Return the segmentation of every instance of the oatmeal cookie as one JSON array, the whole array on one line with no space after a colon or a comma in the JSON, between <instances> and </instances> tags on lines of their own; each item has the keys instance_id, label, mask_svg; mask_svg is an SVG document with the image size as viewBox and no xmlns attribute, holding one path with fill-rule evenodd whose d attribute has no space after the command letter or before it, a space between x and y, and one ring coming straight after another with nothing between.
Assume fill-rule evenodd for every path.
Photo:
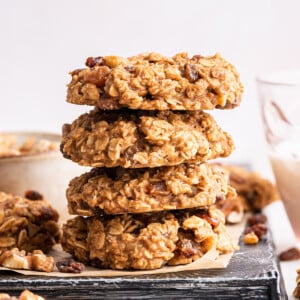
<instances>
[{"instance_id":1,"label":"oatmeal cookie","mask_svg":"<svg viewBox=\"0 0 300 300\"><path fill-rule=\"evenodd\" d=\"M163 56L157 53L145 53L132 57L124 58L116 56L92 57L88 58L86 62L87 68L74 70L71 74L72 79L68 86L67 101L76 104L98 105L99 109L118 109L125 107L132 109L153 110L202 110L218 108L234 108L240 104L243 87L240 81L239 75L233 65L232 65L218 54L206 57L195 55L190 58L187 53L179 53L171 58Z\"/></svg>"},{"instance_id":2,"label":"oatmeal cookie","mask_svg":"<svg viewBox=\"0 0 300 300\"><path fill-rule=\"evenodd\" d=\"M39 249L45 252L51 249L53 245L59 241L60 235L60 231L58 223L58 212L45 200L32 200L0 192L0 250L5 250L15 248L31 252L34 250Z\"/></svg>"},{"instance_id":3,"label":"oatmeal cookie","mask_svg":"<svg viewBox=\"0 0 300 300\"><path fill-rule=\"evenodd\" d=\"M230 165L224 165L223 167L229 172L230 180L230 185L234 187L238 195L243 198L244 207L246 211L249 210L257 210L259 211L269 204L280 199L276 186L273 183L259 175L258 173L249 171L241 167Z\"/></svg>"},{"instance_id":4,"label":"oatmeal cookie","mask_svg":"<svg viewBox=\"0 0 300 300\"><path fill-rule=\"evenodd\" d=\"M203 162L202 164L181 164L177 166L154 168L139 169L109 168L94 168L89 172L73 179L70 183L67 192L68 205L70 214L74 214L87 216L98 215L102 213L111 214L139 213L144 212L179 209L208 206L214 203L217 198L225 198L228 191L228 174L220 168L212 166Z\"/></svg>"},{"instance_id":5,"label":"oatmeal cookie","mask_svg":"<svg viewBox=\"0 0 300 300\"><path fill-rule=\"evenodd\" d=\"M155 167L175 165L185 162L190 163L204 161L218 157L226 157L234 150L233 139L217 125L213 117L203 112L142 111L131 111L127 110L115 111L101 111L96 109L82 115L71 124L65 124L63 128L63 137L61 145L61 150L65 157L85 166L100 167L114 167L119 166L127 168Z\"/></svg>"},{"instance_id":6,"label":"oatmeal cookie","mask_svg":"<svg viewBox=\"0 0 300 300\"><path fill-rule=\"evenodd\" d=\"M213 207L207 210L200 209L169 211L139 214L130 214L115 216L89 217L85 218L80 216L70 220L63 226L62 246L65 251L70 253L84 263L101 268L124 269L154 269L159 268L166 264L173 265L192 263L211 249L216 249L222 253L230 252L237 249L226 232L224 214Z\"/></svg>"}]
</instances>

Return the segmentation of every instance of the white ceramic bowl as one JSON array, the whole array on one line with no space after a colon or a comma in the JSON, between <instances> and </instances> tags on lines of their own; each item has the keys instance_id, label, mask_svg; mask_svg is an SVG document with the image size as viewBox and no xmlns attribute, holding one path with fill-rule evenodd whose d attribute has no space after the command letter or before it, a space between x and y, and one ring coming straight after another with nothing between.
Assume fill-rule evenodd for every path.
<instances>
[{"instance_id":1,"label":"white ceramic bowl","mask_svg":"<svg viewBox=\"0 0 300 300\"><path fill-rule=\"evenodd\" d=\"M0 158L0 191L11 193L17 195L24 196L25 191L32 190L37 191L56 208L60 215L60 222L65 221L69 216L67 209L67 202L65 192L70 180L75 177L87 171L87 168L82 167L71 161L64 158L59 150L54 150L35 154L23 155ZM17 143L21 143L31 137L38 139L36 140L44 139L55 142L60 143L61 139L60 135L56 134L36 132L6 132L17 137Z\"/></svg>"}]
</instances>

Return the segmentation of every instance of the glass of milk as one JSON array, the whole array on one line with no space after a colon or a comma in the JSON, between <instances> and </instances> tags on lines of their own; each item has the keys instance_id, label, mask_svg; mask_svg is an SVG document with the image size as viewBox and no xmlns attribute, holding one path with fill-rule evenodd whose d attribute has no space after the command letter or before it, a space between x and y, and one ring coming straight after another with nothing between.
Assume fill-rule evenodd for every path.
<instances>
[{"instance_id":1,"label":"glass of milk","mask_svg":"<svg viewBox=\"0 0 300 300\"><path fill-rule=\"evenodd\" d=\"M268 146L270 159L278 188L295 234L300 245L300 70L291 70L287 71L275 72L258 76L257 83L259 94L266 139Z\"/></svg>"}]
</instances>

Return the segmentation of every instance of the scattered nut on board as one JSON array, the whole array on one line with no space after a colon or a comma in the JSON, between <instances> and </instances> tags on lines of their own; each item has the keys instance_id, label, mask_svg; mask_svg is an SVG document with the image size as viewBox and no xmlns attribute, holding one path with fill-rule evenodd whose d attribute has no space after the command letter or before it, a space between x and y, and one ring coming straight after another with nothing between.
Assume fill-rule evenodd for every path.
<instances>
[{"instance_id":1,"label":"scattered nut on board","mask_svg":"<svg viewBox=\"0 0 300 300\"><path fill-rule=\"evenodd\" d=\"M268 228L265 224L267 220L266 216L262 214L256 214L251 216L250 216L247 222L248 227L246 227L243 240L245 244L253 245L258 243L267 232Z\"/></svg>"},{"instance_id":2,"label":"scattered nut on board","mask_svg":"<svg viewBox=\"0 0 300 300\"><path fill-rule=\"evenodd\" d=\"M54 258L50 256L46 256L41 250L35 250L31 253L23 250L19 250L18 248L12 248L14 249L0 251L0 266L12 269L21 269L37 271L46 272L51 272L54 267Z\"/></svg>"},{"instance_id":3,"label":"scattered nut on board","mask_svg":"<svg viewBox=\"0 0 300 300\"><path fill-rule=\"evenodd\" d=\"M4 293L0 293L0 300L45 300L44 298L38 295L33 293L28 290L24 290L20 295L19 297L11 296L8 294Z\"/></svg>"}]
</instances>

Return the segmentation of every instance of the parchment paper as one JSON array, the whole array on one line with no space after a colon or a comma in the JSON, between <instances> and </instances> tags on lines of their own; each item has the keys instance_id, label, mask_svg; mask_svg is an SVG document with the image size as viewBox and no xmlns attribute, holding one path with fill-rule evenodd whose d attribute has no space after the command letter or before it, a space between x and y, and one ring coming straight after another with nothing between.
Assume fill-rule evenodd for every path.
<instances>
[{"instance_id":1,"label":"parchment paper","mask_svg":"<svg viewBox=\"0 0 300 300\"><path fill-rule=\"evenodd\" d=\"M154 274L158 274L183 271L216 268L223 269L221 268L226 268L233 254L233 252L226 254L219 255L218 251L212 250L196 261L192 263L186 265L172 266L166 266L162 268L153 270L129 271L107 270L98 269L90 267L86 267L84 271L78 274L70 273L64 273L57 271L56 266L53 272L49 273L32 271L26 270L14 270L0 267L0 270L8 270L16 272L25 275L49 276L58 277L108 277L131 276ZM246 217L242 222L236 225L228 225L227 230L237 246L239 238L245 227ZM54 249L47 254L53 256L56 261L60 261L65 260L71 257L68 253L64 252L58 244Z\"/></svg>"}]
</instances>

